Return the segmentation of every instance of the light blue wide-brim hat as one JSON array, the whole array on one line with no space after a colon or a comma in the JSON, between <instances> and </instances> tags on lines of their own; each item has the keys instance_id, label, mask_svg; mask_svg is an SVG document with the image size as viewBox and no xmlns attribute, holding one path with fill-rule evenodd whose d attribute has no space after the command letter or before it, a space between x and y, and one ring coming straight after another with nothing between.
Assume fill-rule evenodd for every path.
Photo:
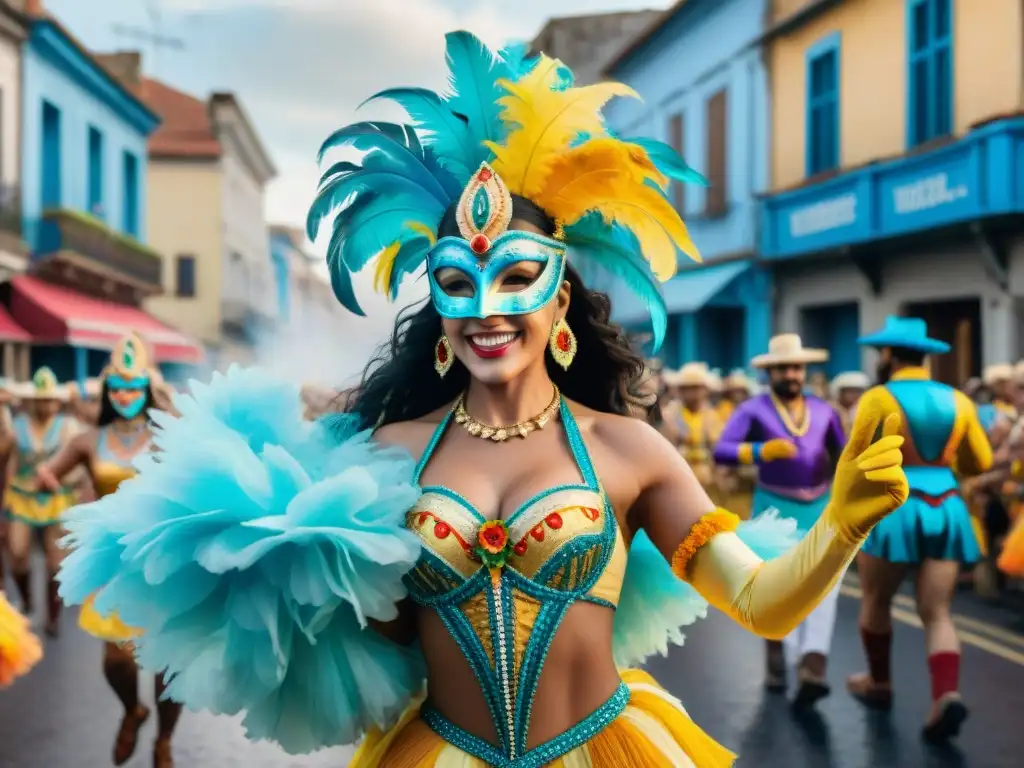
<instances>
[{"instance_id":1,"label":"light blue wide-brim hat","mask_svg":"<svg viewBox=\"0 0 1024 768\"><path fill-rule=\"evenodd\" d=\"M858 344L879 349L886 347L896 347L914 350L926 354L943 354L949 352L951 347L945 342L929 337L927 333L927 324L923 319L888 316L882 329L871 334L863 336L858 339Z\"/></svg>"}]
</instances>

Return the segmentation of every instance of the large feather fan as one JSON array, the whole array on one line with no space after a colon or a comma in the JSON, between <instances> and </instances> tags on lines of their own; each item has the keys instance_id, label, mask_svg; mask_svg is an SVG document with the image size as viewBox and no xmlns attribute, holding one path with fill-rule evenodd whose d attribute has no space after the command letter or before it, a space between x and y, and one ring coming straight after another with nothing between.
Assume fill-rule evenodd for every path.
<instances>
[{"instance_id":1,"label":"large feather fan","mask_svg":"<svg viewBox=\"0 0 1024 768\"><path fill-rule=\"evenodd\" d=\"M682 220L667 198L668 181L706 183L670 146L650 138L619 139L606 128L601 111L611 98L637 95L625 85L613 83L576 87L572 72L561 62L543 55L530 58L524 45L513 45L495 54L469 32L453 32L446 36L449 88L446 96L421 88L393 88L370 97L389 99L405 109L411 125L363 122L338 130L322 145L320 157L342 148L362 152L360 160L337 160L325 171L307 221L308 235L315 240L323 222L337 211L327 249L334 293L349 310L362 315L350 276L374 262L374 288L393 299L404 278L422 268L445 211L456 202L470 176L483 161L491 163L513 193L531 199L565 227L568 248L578 262L598 264L604 272L624 282L650 310L656 347L664 337L667 315L658 283L674 276L680 255L699 261L699 255Z\"/></svg>"}]
</instances>

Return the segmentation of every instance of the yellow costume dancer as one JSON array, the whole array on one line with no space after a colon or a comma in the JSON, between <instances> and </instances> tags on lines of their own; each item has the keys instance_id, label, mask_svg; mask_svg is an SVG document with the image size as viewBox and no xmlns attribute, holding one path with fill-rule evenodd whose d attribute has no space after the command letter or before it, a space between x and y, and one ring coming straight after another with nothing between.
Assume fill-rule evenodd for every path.
<instances>
[{"instance_id":1,"label":"yellow costume dancer","mask_svg":"<svg viewBox=\"0 0 1024 768\"><path fill-rule=\"evenodd\" d=\"M149 450L151 430L147 414L155 405L155 389L161 382L157 369L151 364L148 347L139 336L132 334L119 341L102 376L96 427L75 439L51 461L40 467L40 477L49 484L57 484L60 479L80 469L87 470L99 500L113 496L123 483L137 475L133 462ZM79 625L84 631L105 642L103 669L108 683L124 707L124 714L113 747L113 761L117 766L127 762L135 751L139 730L150 714L150 709L140 703L138 689L138 670L132 654L132 642L140 633L122 621L115 611L97 609L96 602L101 596L96 593L84 601L79 614ZM155 768L173 767L171 737L180 713L180 705L161 697L167 687L163 675L157 675L155 681L159 727L153 758Z\"/></svg>"},{"instance_id":2,"label":"yellow costume dancer","mask_svg":"<svg viewBox=\"0 0 1024 768\"><path fill-rule=\"evenodd\" d=\"M670 274L692 245L665 192L668 171L684 179L693 174L666 145L607 135L600 109L622 86L573 87L572 73L553 59L491 52L467 32L447 37L453 94L443 97L417 88L388 91L417 119L417 127L365 122L336 131L325 148L357 148L363 155L331 164L310 215L311 232L334 214L328 254L336 294L356 310L350 274L372 263L381 288L393 294L404 276L425 267L432 300L413 314L354 394L344 415L304 422L298 391L257 370L233 369L180 401L181 418L160 418L159 453L139 461L139 476L68 523L76 544L61 574L69 598L82 600L98 586L97 610L114 610L142 631L136 643L141 664L173 674L171 694L191 707L244 715L249 737L275 739L293 753L363 739L355 768L728 767L734 757L695 726L678 700L641 672L623 671L680 639L679 628L710 603L750 631L782 638L829 592L873 525L906 497L896 417L874 443L880 415L865 413L837 469L830 505L800 543L793 526L772 518L745 524L710 501L674 448L633 414L643 365L624 337L609 331L607 301L586 288L567 256L603 266L643 296L659 342L667 321L653 278ZM785 554L765 562L750 545Z\"/></svg>"},{"instance_id":3,"label":"yellow costume dancer","mask_svg":"<svg viewBox=\"0 0 1024 768\"><path fill-rule=\"evenodd\" d=\"M745 520L751 517L753 496L757 478L757 468L753 465L742 465L735 467L726 467L719 465L717 469L720 478L719 485L725 492L725 506ZM747 401L756 392L756 383L742 368L733 370L723 381L723 390L722 397L716 408L719 423L723 431L738 406Z\"/></svg>"},{"instance_id":4,"label":"yellow costume dancer","mask_svg":"<svg viewBox=\"0 0 1024 768\"><path fill-rule=\"evenodd\" d=\"M63 513L76 502L73 487L63 485L41 490L37 478L37 468L69 442L78 431L77 422L59 411L67 398L67 392L49 368L40 368L30 383L17 392L27 411L13 419L12 430L13 444L8 461L8 481L4 495L4 508L10 519L8 543L13 580L20 593L24 612L31 615L34 609L30 572L30 557L34 530L41 530L48 574L46 632L53 637L58 633L61 607L54 575L59 567L62 555L57 543L62 531L59 526Z\"/></svg>"},{"instance_id":5,"label":"yellow costume dancer","mask_svg":"<svg viewBox=\"0 0 1024 768\"><path fill-rule=\"evenodd\" d=\"M708 384L710 374L705 363L687 363L678 371L667 371L664 376L665 383L673 389L677 396L668 414L673 421L672 430L674 441L703 487L716 502L723 503L716 476L712 453L721 431L721 425L716 412L707 401L709 390Z\"/></svg>"},{"instance_id":6,"label":"yellow costume dancer","mask_svg":"<svg viewBox=\"0 0 1024 768\"><path fill-rule=\"evenodd\" d=\"M42 649L39 640L30 632L28 619L16 611L7 601L4 595L0 592L0 689L9 686L15 679L24 675L42 658Z\"/></svg>"}]
</instances>

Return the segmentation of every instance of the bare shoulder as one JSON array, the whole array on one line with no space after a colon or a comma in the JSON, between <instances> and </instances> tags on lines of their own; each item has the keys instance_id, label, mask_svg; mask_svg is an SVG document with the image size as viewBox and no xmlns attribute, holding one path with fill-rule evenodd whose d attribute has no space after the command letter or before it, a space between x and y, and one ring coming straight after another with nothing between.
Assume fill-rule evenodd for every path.
<instances>
[{"instance_id":1,"label":"bare shoulder","mask_svg":"<svg viewBox=\"0 0 1024 768\"><path fill-rule=\"evenodd\" d=\"M421 457L437 429L449 411L447 406L417 419L386 424L374 431L373 440L383 446L404 448L417 460Z\"/></svg>"},{"instance_id":2,"label":"bare shoulder","mask_svg":"<svg viewBox=\"0 0 1024 768\"><path fill-rule=\"evenodd\" d=\"M655 428L642 419L634 417L597 411L586 407L578 403L570 403L570 408L585 438L595 441L627 465L638 469L657 462L658 457L662 454L675 456L675 449Z\"/></svg>"}]
</instances>

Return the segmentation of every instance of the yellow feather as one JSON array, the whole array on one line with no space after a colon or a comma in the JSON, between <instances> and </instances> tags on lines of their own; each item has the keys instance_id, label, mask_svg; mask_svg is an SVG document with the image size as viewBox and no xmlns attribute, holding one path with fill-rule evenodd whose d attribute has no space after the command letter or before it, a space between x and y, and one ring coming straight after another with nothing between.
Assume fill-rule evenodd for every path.
<instances>
[{"instance_id":1,"label":"yellow feather","mask_svg":"<svg viewBox=\"0 0 1024 768\"><path fill-rule=\"evenodd\" d=\"M613 221L633 231L640 243L642 252L657 277L664 282L675 274L677 266L677 248L698 263L701 257L678 213L659 190L645 183L647 179L658 181L662 178L646 155L638 157L633 148L618 140L605 138L592 140L564 153L554 160L543 189L532 200L566 225L570 225L589 212L599 213L607 223Z\"/></svg>"},{"instance_id":2,"label":"yellow feather","mask_svg":"<svg viewBox=\"0 0 1024 768\"><path fill-rule=\"evenodd\" d=\"M432 247L436 243L436 236L435 232L425 225L420 222L410 221L407 226L415 233L427 239Z\"/></svg>"},{"instance_id":3,"label":"yellow feather","mask_svg":"<svg viewBox=\"0 0 1024 768\"><path fill-rule=\"evenodd\" d=\"M502 81L509 94L500 100L503 121L514 126L504 145L486 144L496 155L492 165L511 191L531 199L544 188L545 178L553 162L582 134L600 135L605 132L600 110L612 98L618 96L638 96L630 87L617 83L606 83L583 87L552 90L557 81L557 70L562 64L543 55L540 61L529 74L515 83Z\"/></svg>"},{"instance_id":4,"label":"yellow feather","mask_svg":"<svg viewBox=\"0 0 1024 768\"><path fill-rule=\"evenodd\" d=\"M400 242L396 241L381 251L376 258L375 272L373 286L375 291L386 294L390 299L389 287L396 257L400 247Z\"/></svg>"}]
</instances>

